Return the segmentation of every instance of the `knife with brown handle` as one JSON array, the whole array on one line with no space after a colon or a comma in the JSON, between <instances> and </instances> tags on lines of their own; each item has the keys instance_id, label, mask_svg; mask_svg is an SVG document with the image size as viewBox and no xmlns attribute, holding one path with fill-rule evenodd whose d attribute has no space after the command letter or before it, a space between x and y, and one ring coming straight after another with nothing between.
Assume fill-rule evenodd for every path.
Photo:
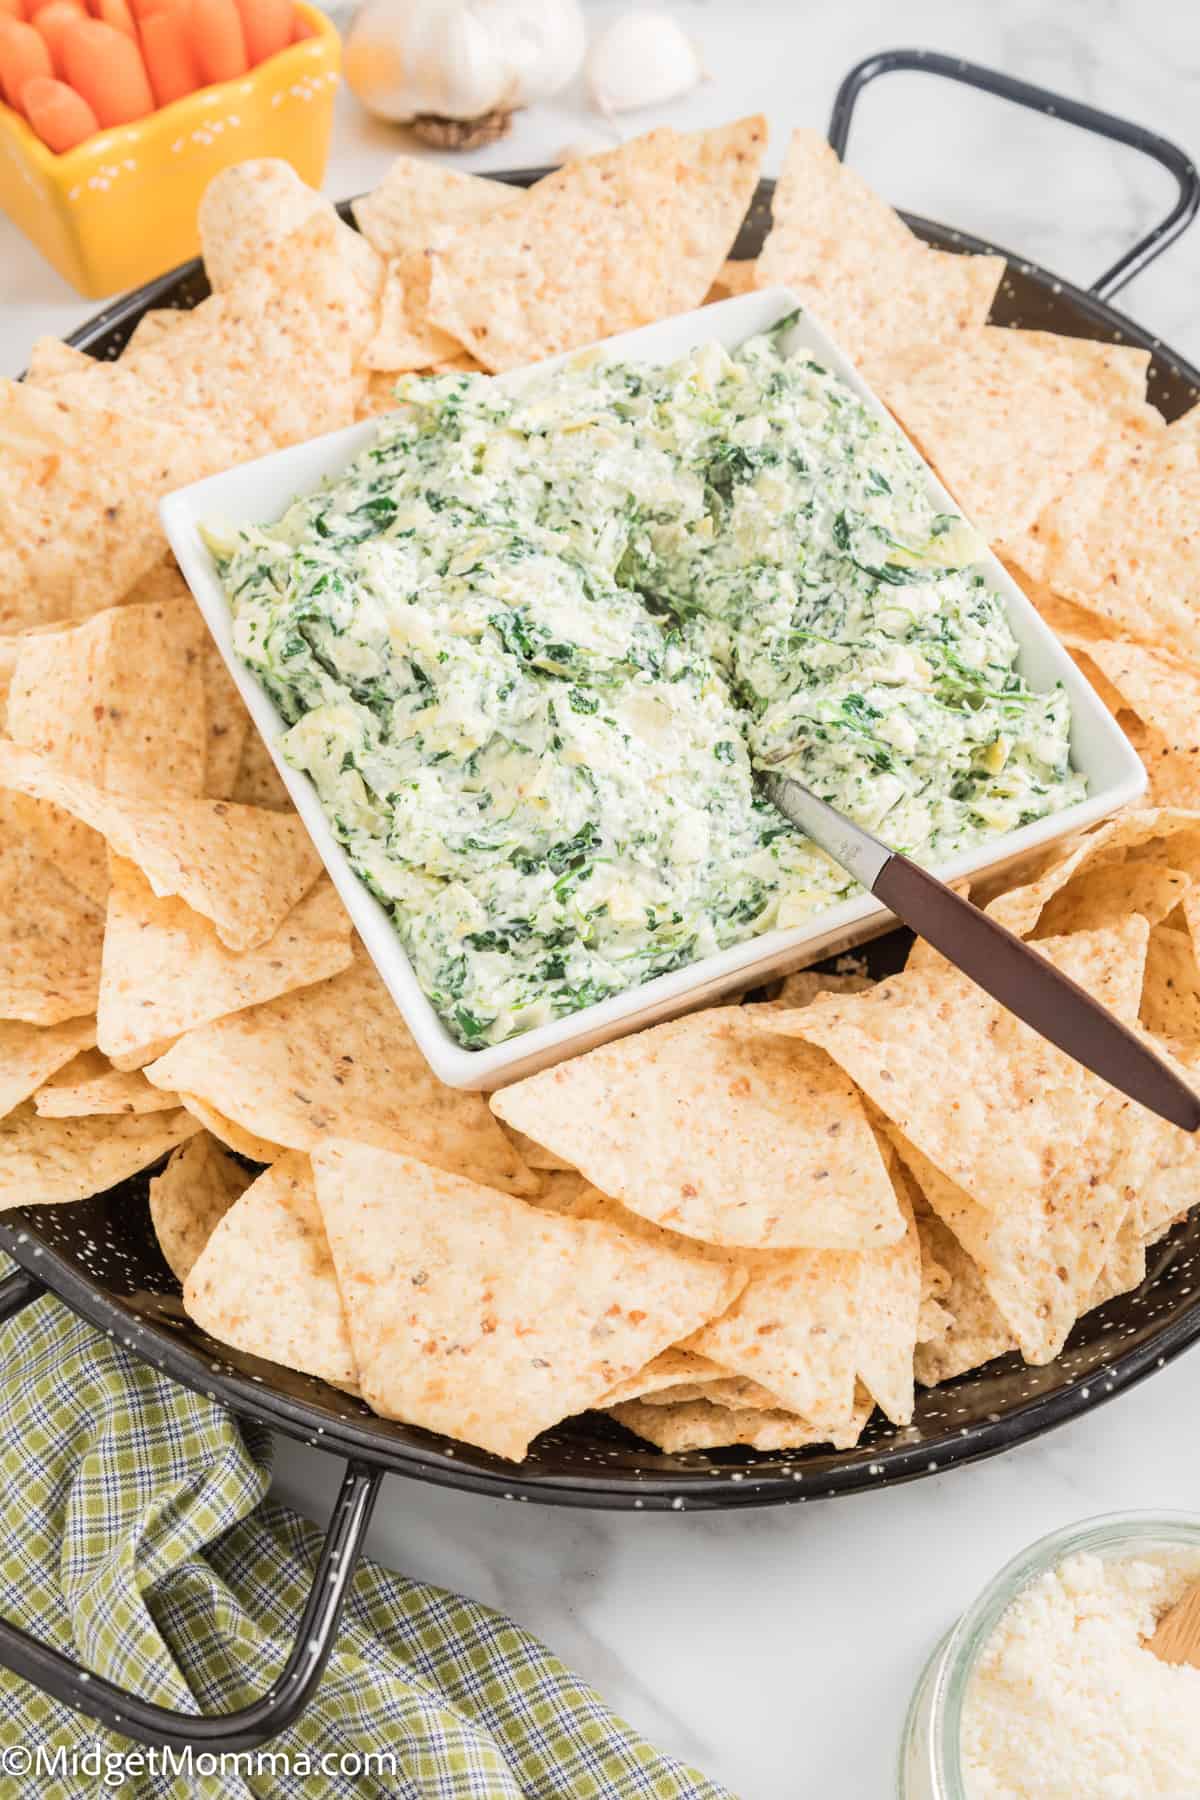
<instances>
[{"instance_id":1,"label":"knife with brown handle","mask_svg":"<svg viewBox=\"0 0 1200 1800\"><path fill-rule=\"evenodd\" d=\"M770 771L759 775L761 788L777 809L909 926L999 1003L1066 1054L1161 1117L1190 1132L1200 1128L1200 1097L1111 1012L1014 934L902 854L894 852L789 776Z\"/></svg>"}]
</instances>

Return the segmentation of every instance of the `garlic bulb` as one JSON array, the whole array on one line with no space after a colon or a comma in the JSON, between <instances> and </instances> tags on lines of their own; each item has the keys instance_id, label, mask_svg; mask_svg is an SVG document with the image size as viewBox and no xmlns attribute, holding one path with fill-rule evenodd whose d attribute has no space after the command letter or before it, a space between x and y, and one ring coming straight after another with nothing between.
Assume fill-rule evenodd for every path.
<instances>
[{"instance_id":1,"label":"garlic bulb","mask_svg":"<svg viewBox=\"0 0 1200 1800\"><path fill-rule=\"evenodd\" d=\"M513 110L558 91L575 73L582 59L586 35L578 0L364 0L347 35L344 63L347 83L371 113L412 126L438 144L466 147L503 133Z\"/></svg>"},{"instance_id":2,"label":"garlic bulb","mask_svg":"<svg viewBox=\"0 0 1200 1800\"><path fill-rule=\"evenodd\" d=\"M599 36L588 51L585 76L596 107L607 116L619 112L663 104L692 90L706 77L698 48L673 18L663 12L635 11L617 17Z\"/></svg>"}]
</instances>

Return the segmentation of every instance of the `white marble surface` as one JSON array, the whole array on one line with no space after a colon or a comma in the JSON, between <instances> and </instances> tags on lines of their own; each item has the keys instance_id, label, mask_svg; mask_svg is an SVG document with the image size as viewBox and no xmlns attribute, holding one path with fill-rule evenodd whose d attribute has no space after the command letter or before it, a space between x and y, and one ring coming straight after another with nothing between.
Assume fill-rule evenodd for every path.
<instances>
[{"instance_id":1,"label":"white marble surface","mask_svg":"<svg viewBox=\"0 0 1200 1800\"><path fill-rule=\"evenodd\" d=\"M1200 1444L1194 1431L1200 1362L1187 1358L1081 1421L997 1460L856 1500L718 1515L587 1514L497 1503L389 1479L373 1529L372 1552L409 1572L462 1590L505 1609L539 1633L653 1739L698 1763L746 1800L875 1800L892 1792L895 1751L908 1693L935 1638L996 1567L1032 1537L1086 1514L1123 1507L1200 1508ZM660 117L678 125L704 124L760 108L771 116L773 168L793 122L824 125L838 78L859 56L901 42L945 50L1001 67L1147 123L1200 154L1200 13L1194 0L937 0L697 2L677 7L703 44L713 81ZM1010 108L913 76L892 78L867 94L850 156L896 202L974 230L1086 283L1169 204L1170 179L1135 155ZM0 367L17 370L38 332L69 330L96 309L77 299L0 219ZM1200 360L1200 226L1119 302L1194 360ZM519 119L512 138L464 161L481 169L543 162L594 122L574 95ZM338 197L367 187L404 139L344 103L327 188ZM332 1499L338 1471L314 1451L281 1445L279 1491L317 1517ZM616 9L601 2L588 8L595 19Z\"/></svg>"}]
</instances>

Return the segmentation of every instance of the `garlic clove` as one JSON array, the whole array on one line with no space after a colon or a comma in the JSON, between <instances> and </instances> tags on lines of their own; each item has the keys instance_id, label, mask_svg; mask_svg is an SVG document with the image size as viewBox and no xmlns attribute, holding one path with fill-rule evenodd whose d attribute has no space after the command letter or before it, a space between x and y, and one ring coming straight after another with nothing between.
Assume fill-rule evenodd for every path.
<instances>
[{"instance_id":1,"label":"garlic clove","mask_svg":"<svg viewBox=\"0 0 1200 1800\"><path fill-rule=\"evenodd\" d=\"M596 107L606 115L662 104L690 92L706 77L698 48L674 19L666 13L640 10L621 15L604 30L589 49L585 63L586 82Z\"/></svg>"}]
</instances>

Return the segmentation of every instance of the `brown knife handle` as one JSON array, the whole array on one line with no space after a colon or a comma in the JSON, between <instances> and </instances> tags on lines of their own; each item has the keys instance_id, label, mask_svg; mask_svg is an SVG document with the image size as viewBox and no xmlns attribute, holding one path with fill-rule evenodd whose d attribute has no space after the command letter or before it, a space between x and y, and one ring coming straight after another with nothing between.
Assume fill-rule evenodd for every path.
<instances>
[{"instance_id":1,"label":"brown knife handle","mask_svg":"<svg viewBox=\"0 0 1200 1800\"><path fill-rule=\"evenodd\" d=\"M996 1000L1064 1052L1154 1112L1190 1132L1200 1127L1200 1097L1108 1010L1028 944L904 856L895 853L874 883L873 892L905 923L937 949Z\"/></svg>"}]
</instances>

